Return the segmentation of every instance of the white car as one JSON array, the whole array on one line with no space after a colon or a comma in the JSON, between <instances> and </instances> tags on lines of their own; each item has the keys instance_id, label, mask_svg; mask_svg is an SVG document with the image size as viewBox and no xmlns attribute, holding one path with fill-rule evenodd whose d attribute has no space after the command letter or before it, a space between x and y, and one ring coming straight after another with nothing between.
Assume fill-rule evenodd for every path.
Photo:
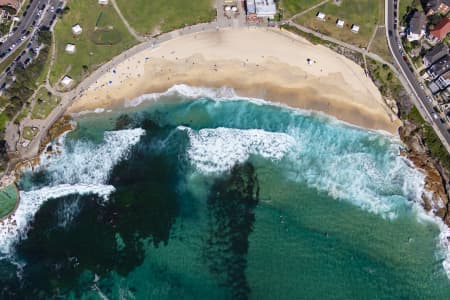
<instances>
[{"instance_id":1,"label":"white car","mask_svg":"<svg viewBox=\"0 0 450 300\"><path fill-rule=\"evenodd\" d=\"M436 113L434 113L432 114L433 118L437 120L438 118L438 114Z\"/></svg>"}]
</instances>

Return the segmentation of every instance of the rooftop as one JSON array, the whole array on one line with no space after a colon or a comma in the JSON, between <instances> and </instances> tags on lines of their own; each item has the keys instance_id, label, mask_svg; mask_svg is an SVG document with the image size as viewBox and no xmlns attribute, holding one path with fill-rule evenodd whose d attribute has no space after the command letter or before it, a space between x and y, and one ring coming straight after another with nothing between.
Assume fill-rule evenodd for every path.
<instances>
[{"instance_id":1,"label":"rooftop","mask_svg":"<svg viewBox=\"0 0 450 300\"><path fill-rule=\"evenodd\" d=\"M443 43L440 43L434 47L427 52L424 56L423 59L425 66L429 66L436 62L443 57L449 53L449 49L447 45Z\"/></svg>"},{"instance_id":2,"label":"rooftop","mask_svg":"<svg viewBox=\"0 0 450 300\"><path fill-rule=\"evenodd\" d=\"M436 78L445 72L450 69L450 56L448 55L446 55L437 62L430 67L428 71L429 74L434 78Z\"/></svg>"},{"instance_id":3,"label":"rooftop","mask_svg":"<svg viewBox=\"0 0 450 300\"><path fill-rule=\"evenodd\" d=\"M256 12L258 16L263 16L272 17L275 15L276 11L276 6L274 2L274 0L255 0L256 6Z\"/></svg>"},{"instance_id":4,"label":"rooftop","mask_svg":"<svg viewBox=\"0 0 450 300\"><path fill-rule=\"evenodd\" d=\"M441 40L447 36L447 35L450 31L450 19L447 17L445 17L442 21L437 24L433 30L431 30L431 35L440 40Z\"/></svg>"},{"instance_id":5,"label":"rooftop","mask_svg":"<svg viewBox=\"0 0 450 300\"><path fill-rule=\"evenodd\" d=\"M427 21L427 19L424 13L422 12L416 11L413 15L410 21L409 26L409 31L414 34L421 34L421 33L425 28Z\"/></svg>"}]
</instances>

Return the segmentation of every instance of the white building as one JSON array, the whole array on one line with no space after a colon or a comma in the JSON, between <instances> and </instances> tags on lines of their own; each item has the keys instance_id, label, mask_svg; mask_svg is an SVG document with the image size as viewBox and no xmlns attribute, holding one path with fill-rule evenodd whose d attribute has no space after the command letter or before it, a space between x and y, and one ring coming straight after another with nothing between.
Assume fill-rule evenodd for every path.
<instances>
[{"instance_id":1,"label":"white building","mask_svg":"<svg viewBox=\"0 0 450 300\"><path fill-rule=\"evenodd\" d=\"M75 52L76 48L74 44L70 44L70 43L66 45L65 50L67 53L72 54Z\"/></svg>"},{"instance_id":2,"label":"white building","mask_svg":"<svg viewBox=\"0 0 450 300\"><path fill-rule=\"evenodd\" d=\"M65 75L61 82L63 85L67 87L68 86L73 82L73 79L66 75L66 77Z\"/></svg>"},{"instance_id":3,"label":"white building","mask_svg":"<svg viewBox=\"0 0 450 300\"><path fill-rule=\"evenodd\" d=\"M345 24L344 20L338 19L336 22L336 26L340 28L343 28L344 26L344 22Z\"/></svg>"},{"instance_id":4,"label":"white building","mask_svg":"<svg viewBox=\"0 0 450 300\"><path fill-rule=\"evenodd\" d=\"M250 1L254 1L255 5L256 14L258 18L266 18L273 19L276 13L276 6L274 2L274 0L247 0Z\"/></svg>"},{"instance_id":5,"label":"white building","mask_svg":"<svg viewBox=\"0 0 450 300\"><path fill-rule=\"evenodd\" d=\"M425 35L425 31L427 22L427 19L424 13L416 11L413 15L410 21L407 32L407 38L410 42L419 40Z\"/></svg>"},{"instance_id":6,"label":"white building","mask_svg":"<svg viewBox=\"0 0 450 300\"><path fill-rule=\"evenodd\" d=\"M78 24L74 25L72 28L72 32L74 35L78 35L82 33L82 27Z\"/></svg>"},{"instance_id":7,"label":"white building","mask_svg":"<svg viewBox=\"0 0 450 300\"><path fill-rule=\"evenodd\" d=\"M358 33L360 29L360 26L359 26L355 24L353 24L351 28L351 31L354 33Z\"/></svg>"},{"instance_id":8,"label":"white building","mask_svg":"<svg viewBox=\"0 0 450 300\"><path fill-rule=\"evenodd\" d=\"M325 19L326 15L324 13L320 12L318 12L316 16L319 20L324 21L325 21Z\"/></svg>"},{"instance_id":9,"label":"white building","mask_svg":"<svg viewBox=\"0 0 450 300\"><path fill-rule=\"evenodd\" d=\"M98 4L101 5L108 5L109 0L98 0Z\"/></svg>"}]
</instances>

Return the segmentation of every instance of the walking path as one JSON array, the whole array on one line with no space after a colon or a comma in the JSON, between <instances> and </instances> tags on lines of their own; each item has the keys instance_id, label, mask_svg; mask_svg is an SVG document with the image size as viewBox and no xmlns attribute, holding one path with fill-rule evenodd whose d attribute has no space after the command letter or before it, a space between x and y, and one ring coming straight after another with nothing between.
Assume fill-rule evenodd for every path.
<instances>
[{"instance_id":1,"label":"walking path","mask_svg":"<svg viewBox=\"0 0 450 300\"><path fill-rule=\"evenodd\" d=\"M126 19L123 15L115 0L111 0L111 2L116 12L119 16L123 23L126 27L129 32L134 38L140 42L144 42L146 39L146 38L140 35L131 27Z\"/></svg>"},{"instance_id":2,"label":"walking path","mask_svg":"<svg viewBox=\"0 0 450 300\"><path fill-rule=\"evenodd\" d=\"M152 37L145 38L136 34L136 33L128 24L114 0L112 0L113 6L132 35L143 42L125 51L100 67L83 80L80 84L70 91L62 93L57 91L50 85L48 76L44 86L55 95L61 97L61 102L49 115L45 120L35 120L27 119L23 121L20 128L29 127L36 127L40 130L27 147L23 147L19 144L17 147L18 156L23 160L29 159L35 157L38 153L40 142L46 135L49 129L65 112L75 99L83 95L85 91L101 77L106 73L111 71L114 67L130 57L146 49L157 47L159 44L180 36L205 31L219 30L221 28L233 27L242 25L242 16L240 16L238 22L231 22L222 18L218 18L223 22L216 21L190 26ZM341 41L334 38L317 32L301 25L298 25L290 20L284 23L286 23L302 31L354 51L386 65L390 66L397 77L399 75L398 71L388 62L376 54L371 53L367 50ZM224 13L220 11L223 4L223 0L216 0L218 15ZM305 13L329 1L325 0L302 12ZM52 55L52 62L55 56ZM300 13L290 19L301 14Z\"/></svg>"},{"instance_id":3,"label":"walking path","mask_svg":"<svg viewBox=\"0 0 450 300\"><path fill-rule=\"evenodd\" d=\"M371 37L368 43L367 47L367 51L370 51L371 45L373 41L374 40L379 27L381 26L377 25L376 25L373 32Z\"/></svg>"},{"instance_id":4,"label":"walking path","mask_svg":"<svg viewBox=\"0 0 450 300\"><path fill-rule=\"evenodd\" d=\"M288 19L291 21L298 17L311 11L325 4L331 0L325 0L309 8L298 13L294 15L290 18Z\"/></svg>"}]
</instances>

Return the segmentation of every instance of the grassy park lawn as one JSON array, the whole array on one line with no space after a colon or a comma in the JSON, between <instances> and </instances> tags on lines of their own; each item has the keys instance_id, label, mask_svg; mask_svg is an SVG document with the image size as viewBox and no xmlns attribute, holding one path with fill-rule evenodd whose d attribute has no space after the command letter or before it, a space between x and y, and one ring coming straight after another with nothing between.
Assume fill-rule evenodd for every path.
<instances>
[{"instance_id":1,"label":"grassy park lawn","mask_svg":"<svg viewBox=\"0 0 450 300\"><path fill-rule=\"evenodd\" d=\"M16 187L14 185L10 185L0 190L0 218L4 217L10 213L14 208L18 200L19 195L18 195Z\"/></svg>"},{"instance_id":2,"label":"grassy park lawn","mask_svg":"<svg viewBox=\"0 0 450 300\"><path fill-rule=\"evenodd\" d=\"M22 135L24 139L31 140L35 137L38 132L38 128L34 127L24 127L23 135Z\"/></svg>"},{"instance_id":3,"label":"grassy park lawn","mask_svg":"<svg viewBox=\"0 0 450 300\"><path fill-rule=\"evenodd\" d=\"M98 5L97 1L80 0L78 1L70 1L68 5L70 9L57 23L54 30L56 45L56 59L52 67L50 75L50 80L52 85L59 82L62 78L66 74L77 82L104 63L137 43L137 41L131 36L111 5L105 6ZM72 26L79 23L83 30L81 34L77 36L72 35ZM75 44L76 50L74 54L69 54L65 52L65 48L68 43Z\"/></svg>"},{"instance_id":4,"label":"grassy park lawn","mask_svg":"<svg viewBox=\"0 0 450 300\"><path fill-rule=\"evenodd\" d=\"M45 88L40 88L40 89L36 95L36 102L32 110L32 114L31 115L32 119L45 119L52 110L57 106L60 101L59 97L55 96L48 92L49 91Z\"/></svg>"},{"instance_id":5,"label":"grassy park lawn","mask_svg":"<svg viewBox=\"0 0 450 300\"><path fill-rule=\"evenodd\" d=\"M311 7L316 4L321 2L323 0L282 0L280 6L283 10L283 17L286 18L292 17L294 15Z\"/></svg>"},{"instance_id":6,"label":"grassy park lawn","mask_svg":"<svg viewBox=\"0 0 450 300\"><path fill-rule=\"evenodd\" d=\"M310 12L295 19L295 22L321 32L322 33L363 48L367 47L369 41L377 24L384 24L384 0L344 0L341 5L336 5L331 1ZM322 12L326 14L326 20L322 21L316 18L317 11ZM360 25L360 29L358 33L353 33L350 29L352 24ZM345 23L344 28L338 28L336 25L336 19L342 19Z\"/></svg>"},{"instance_id":7,"label":"grassy park lawn","mask_svg":"<svg viewBox=\"0 0 450 300\"><path fill-rule=\"evenodd\" d=\"M386 36L386 32L384 27L377 29L377 32L369 50L371 52L375 53L388 62L393 62L391 54L388 45Z\"/></svg>"},{"instance_id":8,"label":"grassy park lawn","mask_svg":"<svg viewBox=\"0 0 450 300\"><path fill-rule=\"evenodd\" d=\"M215 18L216 14L214 7L215 0L197 0L193 1L179 0L154 0L150 1L146 0L117 0L117 3L122 13L130 25L138 32L142 34L150 34L156 32L166 32L176 28L182 27L186 25L192 25L198 23L207 22Z\"/></svg>"}]
</instances>

